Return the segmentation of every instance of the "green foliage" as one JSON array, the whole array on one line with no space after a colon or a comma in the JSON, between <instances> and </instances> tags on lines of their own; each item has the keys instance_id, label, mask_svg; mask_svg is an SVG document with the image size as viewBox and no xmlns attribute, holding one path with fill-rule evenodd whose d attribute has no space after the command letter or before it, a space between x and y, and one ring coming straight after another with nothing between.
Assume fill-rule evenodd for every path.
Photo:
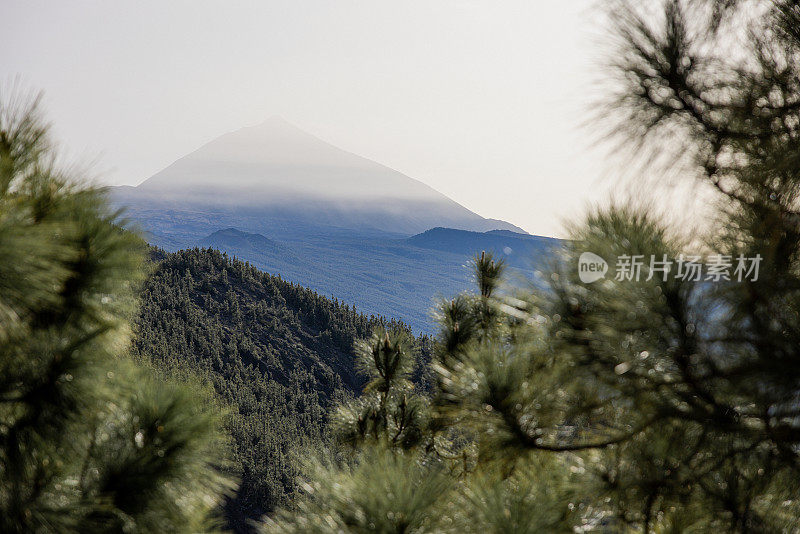
<instances>
[{"instance_id":1,"label":"green foliage","mask_svg":"<svg viewBox=\"0 0 800 534\"><path fill-rule=\"evenodd\" d=\"M170 253L153 251L154 269L141 290L142 304L134 325L133 352L136 358L147 362L169 377L198 376L215 391L216 397L227 409L225 428L231 437L232 453L229 469L241 482L235 496L225 504L226 525L238 531L248 531L250 522L288 502L295 495L297 471L294 458L298 450L308 454L329 445L328 414L335 402L350 396L364 385L364 377L358 374L353 361L354 342L369 335L372 329L384 323L406 354L429 353L427 338L412 339L404 324L364 315L351 307L260 271L248 264L211 249L195 249ZM410 376L404 371L405 380L421 381L419 373Z\"/></svg>"},{"instance_id":2,"label":"green foliage","mask_svg":"<svg viewBox=\"0 0 800 534\"><path fill-rule=\"evenodd\" d=\"M501 275L504 269L504 259L495 260L492 254L488 254L484 251L474 260L475 270L475 276L480 296L487 298L491 296L497 288L500 282Z\"/></svg>"},{"instance_id":3,"label":"green foliage","mask_svg":"<svg viewBox=\"0 0 800 534\"><path fill-rule=\"evenodd\" d=\"M368 376L370 380L364 388L364 392L374 391L385 394L393 388L404 389L411 386L409 379L414 369L416 362L412 353L413 347L413 341L407 332L394 330L389 332L383 328L377 328L369 340L361 342L356 345L356 368Z\"/></svg>"},{"instance_id":4,"label":"green foliage","mask_svg":"<svg viewBox=\"0 0 800 534\"><path fill-rule=\"evenodd\" d=\"M438 521L433 511L436 505L453 486L453 480L445 473L440 465L423 461L414 454L392 452L381 447L369 448L355 466L319 465L307 469L312 480L303 486L305 497L298 502L296 510L280 512L274 520L267 520L266 530L277 533L307 533L330 534L342 532L387 534L432 532L436 530Z\"/></svg>"},{"instance_id":5,"label":"green foliage","mask_svg":"<svg viewBox=\"0 0 800 534\"><path fill-rule=\"evenodd\" d=\"M334 463L305 471L310 480L293 509L285 510L263 527L266 532L564 532L571 531L580 504L567 502L572 487L568 472L561 460L541 459L533 478L532 463L500 462L498 456L508 459L508 447L514 444L512 437L498 437L503 421L483 427L491 408L476 391L485 385L490 396L494 385L508 389L507 380L525 380L527 367L500 366L494 358L480 358L493 352L478 350L492 346L508 329L491 298L502 273L502 264L493 262L490 254L483 254L475 260L476 279L483 282L480 296L463 295L442 305L443 334L436 350L434 397L413 387L407 378L416 361L405 334L378 329L359 348L359 367L372 377L361 397L341 404L333 417L334 436L350 453L351 464ZM488 387L480 373L489 372ZM459 394L471 405L460 406ZM524 454L525 448L516 447L517 454Z\"/></svg>"},{"instance_id":6,"label":"green foliage","mask_svg":"<svg viewBox=\"0 0 800 534\"><path fill-rule=\"evenodd\" d=\"M572 497L569 483L563 479L563 471L550 465L541 465L521 470L506 478L500 477L490 470L475 474L467 484L462 485L452 498L452 503L444 516L440 527L443 532L473 534L531 534L543 532L552 533L572 533L576 504L567 504Z\"/></svg>"},{"instance_id":7,"label":"green foliage","mask_svg":"<svg viewBox=\"0 0 800 534\"><path fill-rule=\"evenodd\" d=\"M800 435L798 403L800 396L800 157L800 18L796 2L717 2L672 0L654 5L638 2L616 2L611 16L619 49L613 60L619 90L603 115L622 138L659 171L679 171L710 186L717 210L700 235L686 235L646 209L620 205L596 210L575 226L562 258L542 275L547 287L513 295L497 292L501 268L484 254L475 261L478 295L462 295L440 306L441 331L434 350L432 393L427 425L415 453L444 466L457 484L433 505L419 509L428 517L420 531L499 532L796 532L800 527ZM665 276L649 267L650 256L676 267L682 256L762 258L758 277L719 279ZM594 252L613 264L617 257L639 255L646 260L638 279L607 278L583 284L576 268L583 252ZM282 521L296 524L320 513L336 516L338 506L318 511L299 501L305 519L286 513ZM372 443L364 440L355 459L360 469L370 469ZM363 480L363 496L385 492L380 480ZM336 479L346 471L337 470L315 476ZM376 503L367 516L383 510ZM408 454L395 444L394 455Z\"/></svg>"},{"instance_id":8,"label":"green foliage","mask_svg":"<svg viewBox=\"0 0 800 534\"><path fill-rule=\"evenodd\" d=\"M135 309L137 287L143 277L144 243L116 225L115 214L108 212L102 191L76 182L56 169L52 149L34 103L13 97L0 105L0 286L0 530L4 532L196 532L213 528L210 515L231 483L220 474L221 448L218 419L184 383L160 381L150 372L121 357L129 338L128 319Z\"/></svg>"},{"instance_id":9,"label":"green foliage","mask_svg":"<svg viewBox=\"0 0 800 534\"><path fill-rule=\"evenodd\" d=\"M403 330L388 330L378 326L371 338L356 345L357 368L372 379L365 386L363 395L339 406L333 417L333 433L339 442L356 448L368 441L378 442L388 446L397 446L408 449L418 445L424 434L428 421L428 404L425 398L414 391L414 386L410 379L417 362L412 338Z\"/></svg>"}]
</instances>

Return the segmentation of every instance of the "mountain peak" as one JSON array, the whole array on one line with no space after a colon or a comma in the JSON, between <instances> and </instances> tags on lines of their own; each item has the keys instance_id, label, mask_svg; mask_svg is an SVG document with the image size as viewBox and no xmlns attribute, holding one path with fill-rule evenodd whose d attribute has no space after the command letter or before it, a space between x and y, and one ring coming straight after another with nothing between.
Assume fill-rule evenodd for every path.
<instances>
[{"instance_id":1,"label":"mountain peak","mask_svg":"<svg viewBox=\"0 0 800 534\"><path fill-rule=\"evenodd\" d=\"M188 193L195 197L202 195L215 202L225 199L244 205L261 205L266 199L273 203L298 197L317 201L329 201L416 200L455 203L428 186L399 172L330 144L299 128L276 114L258 125L243 128L220 136L162 170L139 186L142 190L170 195Z\"/></svg>"},{"instance_id":2,"label":"mountain peak","mask_svg":"<svg viewBox=\"0 0 800 534\"><path fill-rule=\"evenodd\" d=\"M485 219L421 182L383 165L341 149L302 130L279 115L274 115L259 124L224 134L185 156L136 187L132 195L148 201L168 202L201 211L212 209L255 210L265 215L270 214L287 222L355 229L365 229L411 234L436 226L446 226L476 230L501 229L520 230L509 223Z\"/></svg>"},{"instance_id":3,"label":"mountain peak","mask_svg":"<svg viewBox=\"0 0 800 534\"><path fill-rule=\"evenodd\" d=\"M296 125L286 119L282 116L277 114L271 116L259 123L249 127L249 128L260 129L284 129L300 131L307 135L311 135L304 131ZM247 127L241 129L243 130L247 129Z\"/></svg>"},{"instance_id":4,"label":"mountain peak","mask_svg":"<svg viewBox=\"0 0 800 534\"><path fill-rule=\"evenodd\" d=\"M277 114L275 114L270 116L265 120L261 123L262 125L266 124L275 123L286 124L293 125L282 116Z\"/></svg>"}]
</instances>

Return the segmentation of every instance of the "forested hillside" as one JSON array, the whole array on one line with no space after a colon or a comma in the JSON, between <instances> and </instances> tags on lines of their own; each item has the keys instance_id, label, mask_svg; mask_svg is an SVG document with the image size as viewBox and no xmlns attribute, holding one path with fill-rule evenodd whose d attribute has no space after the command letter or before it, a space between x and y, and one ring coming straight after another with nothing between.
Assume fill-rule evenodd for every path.
<instances>
[{"instance_id":1,"label":"forested hillside","mask_svg":"<svg viewBox=\"0 0 800 534\"><path fill-rule=\"evenodd\" d=\"M241 478L241 486L225 511L230 526L242 531L248 519L255 519L279 505L293 490L295 473L291 466L291 456L299 447L308 452L326 439L326 416L333 400L360 391L364 379L356 374L353 362L353 340L366 337L383 318L359 314L355 308L280 279L215 250L195 249L170 253L154 251L155 269L143 289L140 313L135 322L134 354L177 376L191 371L209 381L229 409L227 426L233 440L234 470ZM393 327L406 328L401 322L389 321ZM423 338L418 342L427 346L428 340Z\"/></svg>"}]
</instances>

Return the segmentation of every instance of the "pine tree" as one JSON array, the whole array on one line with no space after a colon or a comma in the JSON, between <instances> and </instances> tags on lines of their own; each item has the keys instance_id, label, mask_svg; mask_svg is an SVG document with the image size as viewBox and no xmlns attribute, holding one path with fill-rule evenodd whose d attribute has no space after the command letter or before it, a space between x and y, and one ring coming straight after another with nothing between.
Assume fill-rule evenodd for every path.
<instances>
[{"instance_id":1,"label":"pine tree","mask_svg":"<svg viewBox=\"0 0 800 534\"><path fill-rule=\"evenodd\" d=\"M478 295L462 295L441 305L442 331L437 342L434 377L437 381L433 397L409 381L418 362L406 333L379 328L357 347L357 364L370 378L361 397L344 402L332 416L333 435L344 448L320 460L304 462L310 480L303 485L305 492L294 508L283 511L264 525L266 532L366 532L391 533L418 532L571 532L577 506L569 506L570 482L564 463L540 458L519 467L504 454L500 457L492 453L493 443L478 434L460 405L450 381L457 373L466 372L473 379L477 378L466 365L478 365L471 360L472 348L492 346L501 342L513 328L504 318L494 299L504 265L485 252L474 259ZM467 385L470 401L477 400L474 380ZM484 420L487 408L483 403L476 408L477 419Z\"/></svg>"},{"instance_id":2,"label":"pine tree","mask_svg":"<svg viewBox=\"0 0 800 534\"><path fill-rule=\"evenodd\" d=\"M59 169L35 100L16 94L0 104L0 353L0 532L196 532L214 527L210 515L230 483L219 472L224 447L218 429L220 417L208 409L209 397L193 392L189 384L164 381L147 369L133 364L125 355L130 330L128 320L135 309L135 293L144 273L144 245L137 237L119 227L117 216L107 209L102 190L80 183Z\"/></svg>"},{"instance_id":3,"label":"pine tree","mask_svg":"<svg viewBox=\"0 0 800 534\"><path fill-rule=\"evenodd\" d=\"M612 133L654 165L649 172L679 171L690 181L698 177L715 192L716 212L700 236L684 234L647 209L628 205L596 209L574 227L562 255L543 276L545 288L519 293L497 290L502 268L486 254L475 259L478 292L442 303L433 369L435 387L418 419L418 438L409 444L392 441L399 403L383 402L371 392L339 410L340 436L358 452L311 470L306 494L294 509L265 524L266 532L299 532L305 524L320 532L711 532L796 532L800 527L800 225L800 6L790 1L738 1L668 0L664 2L614 2L616 94L603 113L604 124L615 125ZM581 282L578 259L588 251L612 263L612 272L602 280ZM373 342L375 389L386 388L380 369L387 356L397 354L390 340L381 347L378 336ZM423 491L444 472L450 480L409 508L410 486ZM643 258L639 276L615 276L619 258ZM737 262L757 258L759 270L736 271ZM685 275L690 262L700 266L701 277ZM411 395L398 381L395 398ZM386 466L387 453L401 470Z\"/></svg>"}]
</instances>

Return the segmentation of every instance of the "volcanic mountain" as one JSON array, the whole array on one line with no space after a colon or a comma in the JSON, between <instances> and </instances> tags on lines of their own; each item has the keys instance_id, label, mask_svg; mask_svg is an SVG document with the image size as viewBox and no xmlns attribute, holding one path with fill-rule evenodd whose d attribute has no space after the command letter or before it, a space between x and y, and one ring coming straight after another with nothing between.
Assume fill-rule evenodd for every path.
<instances>
[{"instance_id":1,"label":"volcanic mountain","mask_svg":"<svg viewBox=\"0 0 800 534\"><path fill-rule=\"evenodd\" d=\"M553 240L530 235L506 222L483 218L424 184L390 168L335 147L276 117L258 125L225 134L173 163L138 186L111 188L112 202L125 209L126 217L154 244L169 251L197 247L209 247L221 250L287 280L357 306L363 312L402 319L417 332L435 332L430 310L439 297L451 296L474 286L466 263L483 249L504 258L517 275L533 276L533 269L559 245Z\"/></svg>"},{"instance_id":2,"label":"volcanic mountain","mask_svg":"<svg viewBox=\"0 0 800 534\"><path fill-rule=\"evenodd\" d=\"M163 244L177 244L226 227L236 227L273 236L335 229L368 233L408 236L435 227L445 227L484 232L491 230L521 230L507 222L483 218L428 186L388 167L338 148L307 133L278 117L274 117L259 125L240 129L217 138L178 160L138 186L113 188L112 198L117 204L127 206L130 215Z\"/></svg>"}]
</instances>

